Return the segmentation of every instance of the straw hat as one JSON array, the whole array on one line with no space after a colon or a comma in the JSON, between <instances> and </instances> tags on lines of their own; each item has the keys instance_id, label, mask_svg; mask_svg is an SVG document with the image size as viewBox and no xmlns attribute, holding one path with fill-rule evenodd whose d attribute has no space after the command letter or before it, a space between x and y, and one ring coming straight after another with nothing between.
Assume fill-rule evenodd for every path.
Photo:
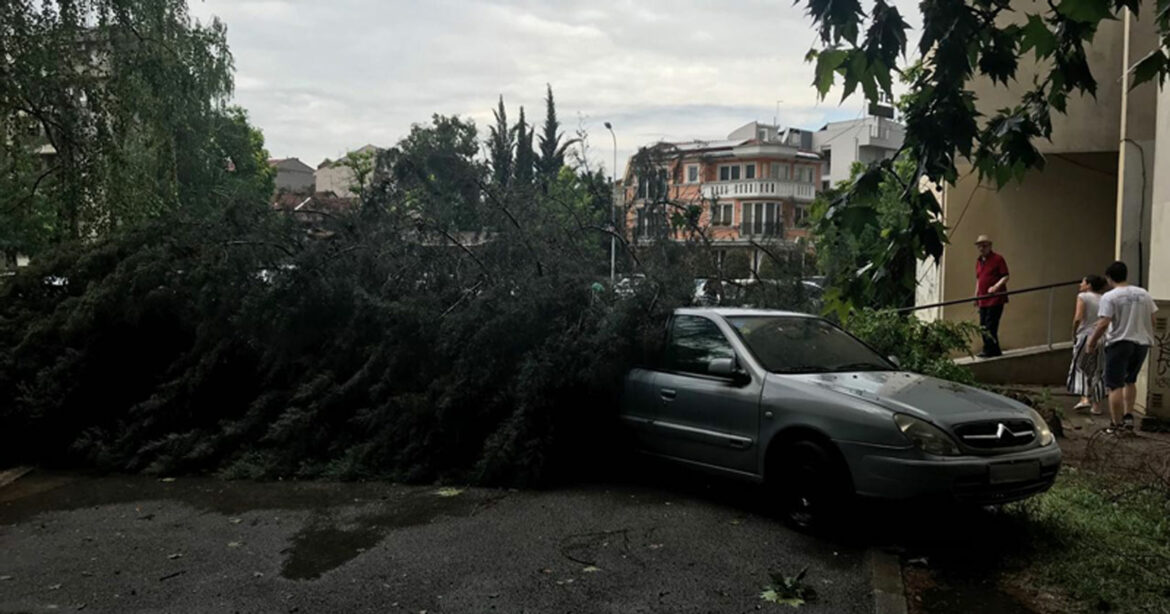
<instances>
[{"instance_id":1,"label":"straw hat","mask_svg":"<svg viewBox=\"0 0 1170 614\"><path fill-rule=\"evenodd\" d=\"M991 238L985 234L980 234L977 238L974 245L987 244L991 244L992 242Z\"/></svg>"}]
</instances>

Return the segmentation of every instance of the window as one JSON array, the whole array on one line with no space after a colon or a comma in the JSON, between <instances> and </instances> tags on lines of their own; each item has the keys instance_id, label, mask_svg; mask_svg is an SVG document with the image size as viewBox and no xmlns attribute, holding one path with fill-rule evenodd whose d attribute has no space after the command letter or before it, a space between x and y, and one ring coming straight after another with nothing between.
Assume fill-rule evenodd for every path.
<instances>
[{"instance_id":1,"label":"window","mask_svg":"<svg viewBox=\"0 0 1170 614\"><path fill-rule=\"evenodd\" d=\"M665 169L658 169L647 175L638 177L637 183L638 185L636 198L641 199L661 200L667 196L667 187L669 180L669 172Z\"/></svg>"},{"instance_id":2,"label":"window","mask_svg":"<svg viewBox=\"0 0 1170 614\"><path fill-rule=\"evenodd\" d=\"M781 211L779 203L745 203L743 206L742 221L740 230L742 235L749 236L753 235L772 236L781 234L782 226L780 217Z\"/></svg>"},{"instance_id":3,"label":"window","mask_svg":"<svg viewBox=\"0 0 1170 614\"><path fill-rule=\"evenodd\" d=\"M715 226L728 226L733 225L734 205L730 203L723 204L721 203L713 203L711 213L711 224Z\"/></svg>"},{"instance_id":4,"label":"window","mask_svg":"<svg viewBox=\"0 0 1170 614\"><path fill-rule=\"evenodd\" d=\"M686 168L686 183L695 183L699 182L699 165L687 165Z\"/></svg>"},{"instance_id":5,"label":"window","mask_svg":"<svg viewBox=\"0 0 1170 614\"><path fill-rule=\"evenodd\" d=\"M819 318L782 316L743 316L728 319L752 353L769 371L779 373L801 373L879 371L892 371L893 366L854 337Z\"/></svg>"},{"instance_id":6,"label":"window","mask_svg":"<svg viewBox=\"0 0 1170 614\"><path fill-rule=\"evenodd\" d=\"M719 180L724 181L739 180L740 178L741 167L738 165L724 165L719 167Z\"/></svg>"},{"instance_id":7,"label":"window","mask_svg":"<svg viewBox=\"0 0 1170 614\"><path fill-rule=\"evenodd\" d=\"M814 173L814 168L806 165L796 166L796 181L804 183L813 183L815 174Z\"/></svg>"},{"instance_id":8,"label":"window","mask_svg":"<svg viewBox=\"0 0 1170 614\"><path fill-rule=\"evenodd\" d=\"M651 206L649 207L638 207L635 211L636 217L635 236L639 238L665 238L669 233L669 226L665 212L660 206Z\"/></svg>"},{"instance_id":9,"label":"window","mask_svg":"<svg viewBox=\"0 0 1170 614\"><path fill-rule=\"evenodd\" d=\"M772 162L770 165L770 178L780 180L789 180L789 167L787 164L778 162Z\"/></svg>"},{"instance_id":10,"label":"window","mask_svg":"<svg viewBox=\"0 0 1170 614\"><path fill-rule=\"evenodd\" d=\"M802 205L795 205L793 213L793 222L796 227L807 227L809 220L809 207Z\"/></svg>"},{"instance_id":11,"label":"window","mask_svg":"<svg viewBox=\"0 0 1170 614\"><path fill-rule=\"evenodd\" d=\"M666 370L707 375L710 361L721 358L735 358L735 352L724 335L713 321L699 316L677 316L672 323L670 338L666 349L664 365Z\"/></svg>"},{"instance_id":12,"label":"window","mask_svg":"<svg viewBox=\"0 0 1170 614\"><path fill-rule=\"evenodd\" d=\"M767 136L768 134L767 129L759 129L758 132L758 139L761 141L765 141L767 140Z\"/></svg>"},{"instance_id":13,"label":"window","mask_svg":"<svg viewBox=\"0 0 1170 614\"><path fill-rule=\"evenodd\" d=\"M756 175L756 166L755 162L744 166L744 175L745 179L754 179Z\"/></svg>"}]
</instances>

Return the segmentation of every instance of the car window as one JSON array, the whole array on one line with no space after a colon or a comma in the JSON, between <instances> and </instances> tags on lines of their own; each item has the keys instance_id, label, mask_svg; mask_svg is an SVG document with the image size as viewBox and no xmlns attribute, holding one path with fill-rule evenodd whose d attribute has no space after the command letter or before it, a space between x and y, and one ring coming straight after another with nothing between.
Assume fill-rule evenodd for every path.
<instances>
[{"instance_id":1,"label":"car window","mask_svg":"<svg viewBox=\"0 0 1170 614\"><path fill-rule=\"evenodd\" d=\"M701 374L707 374L710 360L720 358L732 358L736 355L730 343L714 322L704 317L683 315L674 318L664 360L665 370Z\"/></svg>"},{"instance_id":2,"label":"car window","mask_svg":"<svg viewBox=\"0 0 1170 614\"><path fill-rule=\"evenodd\" d=\"M879 371L894 370L891 364L860 341L829 323L818 318L783 316L747 316L728 319L756 358L770 371L780 373L838 372L855 371Z\"/></svg>"}]
</instances>

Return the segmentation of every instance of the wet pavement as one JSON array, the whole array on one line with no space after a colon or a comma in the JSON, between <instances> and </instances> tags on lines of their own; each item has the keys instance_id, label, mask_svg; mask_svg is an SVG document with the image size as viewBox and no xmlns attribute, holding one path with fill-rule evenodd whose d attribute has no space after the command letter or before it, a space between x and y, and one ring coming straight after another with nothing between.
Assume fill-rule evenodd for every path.
<instances>
[{"instance_id":1,"label":"wet pavement","mask_svg":"<svg viewBox=\"0 0 1170 614\"><path fill-rule=\"evenodd\" d=\"M806 581L819 595L800 612L870 612L873 607L865 547L833 543L791 531L761 511L750 488L689 476L660 479L653 474L547 491L517 491L404 486L389 483L227 482L206 478L91 477L35 471L0 490L0 612L429 612L730 612L791 611L789 607L760 600L771 569L792 576L807 566Z\"/></svg>"}]
</instances>

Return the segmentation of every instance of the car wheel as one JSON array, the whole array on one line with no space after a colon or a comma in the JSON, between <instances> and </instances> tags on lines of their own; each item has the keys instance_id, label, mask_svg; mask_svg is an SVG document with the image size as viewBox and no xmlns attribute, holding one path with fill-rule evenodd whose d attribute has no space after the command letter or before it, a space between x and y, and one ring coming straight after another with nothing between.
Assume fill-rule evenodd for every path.
<instances>
[{"instance_id":1,"label":"car wheel","mask_svg":"<svg viewBox=\"0 0 1170 614\"><path fill-rule=\"evenodd\" d=\"M842 510L847 492L843 474L834 456L822 445L814 441L802 440L787 445L781 453L773 470L776 479L772 480L773 499L785 522L798 529L813 532L826 528Z\"/></svg>"}]
</instances>

